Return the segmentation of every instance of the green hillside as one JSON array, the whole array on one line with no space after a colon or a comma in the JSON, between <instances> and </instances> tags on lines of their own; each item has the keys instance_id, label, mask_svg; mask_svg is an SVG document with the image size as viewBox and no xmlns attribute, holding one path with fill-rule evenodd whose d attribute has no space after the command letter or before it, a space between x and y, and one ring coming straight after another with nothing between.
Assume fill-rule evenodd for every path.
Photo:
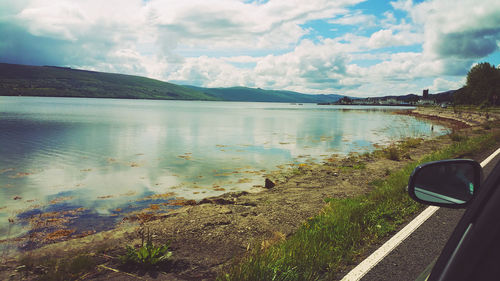
<instances>
[{"instance_id":1,"label":"green hillside","mask_svg":"<svg viewBox=\"0 0 500 281\"><path fill-rule=\"evenodd\" d=\"M186 100L209 100L255 102L321 103L333 103L344 96L338 95L310 95L290 91L268 90L242 87L220 88L206 88L191 86L183 86L148 78L137 76L90 71L51 66L32 66L0 63L0 96L35 96L68 97L109 98L151 99Z\"/></svg>"},{"instance_id":2,"label":"green hillside","mask_svg":"<svg viewBox=\"0 0 500 281\"><path fill-rule=\"evenodd\" d=\"M185 86L193 89L204 92L218 99L228 101L240 101L263 102L281 102L304 103L312 103L335 102L344 96L338 95L333 94L327 95L310 95L289 91L269 90L265 90L258 88L237 87L223 88L206 88L191 86Z\"/></svg>"},{"instance_id":3,"label":"green hillside","mask_svg":"<svg viewBox=\"0 0 500 281\"><path fill-rule=\"evenodd\" d=\"M37 96L70 97L111 98L152 99L187 100L217 100L217 98L196 90L173 84L143 77L128 75L107 73L48 66L30 66L0 63L0 96Z\"/></svg>"}]
</instances>

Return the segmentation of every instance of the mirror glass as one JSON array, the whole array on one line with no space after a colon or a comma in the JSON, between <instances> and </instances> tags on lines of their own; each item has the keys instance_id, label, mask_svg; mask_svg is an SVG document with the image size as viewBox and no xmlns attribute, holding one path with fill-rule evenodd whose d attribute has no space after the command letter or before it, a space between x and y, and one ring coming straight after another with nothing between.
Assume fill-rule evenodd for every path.
<instances>
[{"instance_id":1,"label":"mirror glass","mask_svg":"<svg viewBox=\"0 0 500 281\"><path fill-rule=\"evenodd\" d=\"M471 163L463 162L444 162L433 165L423 166L414 177L414 192L416 197L421 200L428 202L447 204L464 204L473 198L475 187L474 178L475 180L475 168Z\"/></svg>"}]
</instances>

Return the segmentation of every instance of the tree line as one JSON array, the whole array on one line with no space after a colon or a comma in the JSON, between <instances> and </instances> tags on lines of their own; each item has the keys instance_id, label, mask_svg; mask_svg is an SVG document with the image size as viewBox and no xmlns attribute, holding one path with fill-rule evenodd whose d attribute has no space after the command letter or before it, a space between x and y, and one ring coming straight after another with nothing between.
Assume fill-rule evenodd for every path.
<instances>
[{"instance_id":1,"label":"tree line","mask_svg":"<svg viewBox=\"0 0 500 281\"><path fill-rule=\"evenodd\" d=\"M483 62L473 66L467 74L466 85L454 93L454 104L469 104L483 106L495 106L500 105L500 69L486 62Z\"/></svg>"}]
</instances>

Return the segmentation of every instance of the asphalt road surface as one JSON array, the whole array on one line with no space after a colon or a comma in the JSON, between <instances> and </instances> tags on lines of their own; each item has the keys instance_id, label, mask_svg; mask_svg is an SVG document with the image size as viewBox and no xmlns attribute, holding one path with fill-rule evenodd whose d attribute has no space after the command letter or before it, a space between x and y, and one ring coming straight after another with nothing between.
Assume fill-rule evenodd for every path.
<instances>
[{"instance_id":1,"label":"asphalt road surface","mask_svg":"<svg viewBox=\"0 0 500 281\"><path fill-rule=\"evenodd\" d=\"M441 208L414 232L361 279L363 281L396 281L415 280L439 255L445 244L464 212L464 209L451 209ZM482 169L486 178L493 168L500 160L500 156L498 156ZM480 163L497 149L496 148L472 158Z\"/></svg>"}]
</instances>

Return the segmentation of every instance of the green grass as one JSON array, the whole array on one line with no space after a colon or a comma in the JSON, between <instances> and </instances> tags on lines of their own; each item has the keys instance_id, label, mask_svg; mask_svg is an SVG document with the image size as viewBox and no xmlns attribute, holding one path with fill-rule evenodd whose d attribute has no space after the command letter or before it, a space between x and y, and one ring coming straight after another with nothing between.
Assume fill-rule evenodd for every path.
<instances>
[{"instance_id":1,"label":"green grass","mask_svg":"<svg viewBox=\"0 0 500 281\"><path fill-rule=\"evenodd\" d=\"M464 141L467 139L467 136L461 134L456 132L453 132L449 134L450 139L455 142L459 142Z\"/></svg>"},{"instance_id":2,"label":"green grass","mask_svg":"<svg viewBox=\"0 0 500 281\"><path fill-rule=\"evenodd\" d=\"M129 246L126 247L126 254L120 257L123 264L131 263L142 266L147 267L154 266L169 259L172 255L172 253L169 249L169 245L167 244L158 246L154 246L152 242L148 241L146 244L137 249L133 247Z\"/></svg>"},{"instance_id":3,"label":"green grass","mask_svg":"<svg viewBox=\"0 0 500 281\"><path fill-rule=\"evenodd\" d=\"M320 214L306 221L302 227L291 237L264 250L257 247L249 254L233 265L227 272L219 276L217 280L310 280L331 279L336 272L353 262L370 246L396 230L404 221L423 207L409 198L405 190L409 176L416 166L425 162L451 158L456 158L473 153L497 144L500 139L500 135L491 133L477 137L460 140L443 149L434 152L418 162L414 161L398 171L393 171L386 179L375 181L373 190L369 194L353 198L339 199L331 198L326 200L328 203Z\"/></svg>"},{"instance_id":4,"label":"green grass","mask_svg":"<svg viewBox=\"0 0 500 281\"><path fill-rule=\"evenodd\" d=\"M401 147L404 149L415 148L423 142L423 139L421 138L407 138L401 143Z\"/></svg>"},{"instance_id":5,"label":"green grass","mask_svg":"<svg viewBox=\"0 0 500 281\"><path fill-rule=\"evenodd\" d=\"M366 163L362 162L357 162L353 164L348 166L339 166L339 170L343 171L356 170L361 170L366 168Z\"/></svg>"},{"instance_id":6,"label":"green grass","mask_svg":"<svg viewBox=\"0 0 500 281\"><path fill-rule=\"evenodd\" d=\"M402 142L395 143L384 149L375 152L374 155L378 155L394 161L398 161L404 158L409 158L408 151L413 148L415 148L423 142L422 138L415 137L405 138Z\"/></svg>"}]
</instances>

